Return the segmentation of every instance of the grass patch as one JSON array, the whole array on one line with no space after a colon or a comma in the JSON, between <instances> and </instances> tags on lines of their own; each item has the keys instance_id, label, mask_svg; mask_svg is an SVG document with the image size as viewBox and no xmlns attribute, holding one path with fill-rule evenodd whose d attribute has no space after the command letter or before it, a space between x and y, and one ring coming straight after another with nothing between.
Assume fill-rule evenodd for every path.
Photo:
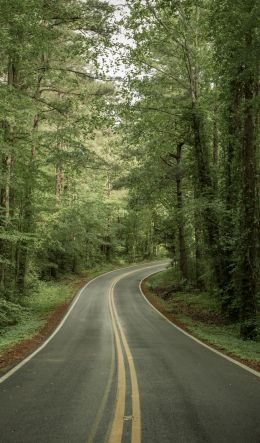
<instances>
[{"instance_id":1,"label":"grass patch","mask_svg":"<svg viewBox=\"0 0 260 443\"><path fill-rule=\"evenodd\" d=\"M75 286L72 283L68 285L61 282L56 283L52 282L40 282L37 293L23 299L22 304L16 303L5 302L9 307L9 319L12 318L12 322L0 322L0 353L20 342L26 339L32 338L41 328L50 314L52 312L61 304L72 297Z\"/></svg>"},{"instance_id":2,"label":"grass patch","mask_svg":"<svg viewBox=\"0 0 260 443\"><path fill-rule=\"evenodd\" d=\"M189 317L180 315L178 318L188 326L190 331L199 338L206 340L218 348L223 350L234 355L243 359L249 360L260 361L260 350L259 341L246 341L242 340L239 336L239 325L224 325L220 326L216 325L212 325L197 321L196 322Z\"/></svg>"},{"instance_id":3,"label":"grass patch","mask_svg":"<svg viewBox=\"0 0 260 443\"><path fill-rule=\"evenodd\" d=\"M146 283L147 287L153 290L156 290L160 288L163 289L172 289L173 286L176 282L176 277L178 282L179 280L178 276L176 273L173 268L170 268L164 271L158 272L149 277L146 281Z\"/></svg>"},{"instance_id":4,"label":"grass patch","mask_svg":"<svg viewBox=\"0 0 260 443\"><path fill-rule=\"evenodd\" d=\"M215 296L205 292L201 292L193 291L184 287L182 292L180 288L181 283L173 269L168 270L155 274L148 278L145 282L145 286L160 309L170 316L173 321L176 320L185 326L193 335L234 356L243 360L260 363L260 350L259 341L245 341L240 338L239 333L239 324L228 324L225 318L221 318L219 304Z\"/></svg>"}]
</instances>

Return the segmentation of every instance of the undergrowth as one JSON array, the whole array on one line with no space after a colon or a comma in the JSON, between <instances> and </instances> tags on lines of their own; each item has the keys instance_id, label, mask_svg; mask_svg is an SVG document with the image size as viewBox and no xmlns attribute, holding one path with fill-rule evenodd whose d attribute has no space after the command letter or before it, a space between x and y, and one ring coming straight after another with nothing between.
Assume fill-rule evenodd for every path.
<instances>
[{"instance_id":1,"label":"undergrowth","mask_svg":"<svg viewBox=\"0 0 260 443\"><path fill-rule=\"evenodd\" d=\"M167 270L153 275L146 280L145 285L151 292L163 310L170 314L173 318L185 325L190 332L199 338L233 355L245 360L260 361L260 350L259 341L245 341L240 338L239 324L235 323L231 324L224 318L220 315L220 306L218 301L214 294L195 290L183 285L174 269L171 268Z\"/></svg>"},{"instance_id":2,"label":"undergrowth","mask_svg":"<svg viewBox=\"0 0 260 443\"><path fill-rule=\"evenodd\" d=\"M60 283L48 282L40 282L38 291L30 296L23 298L22 303L1 300L0 305L0 352L1 352L23 340L32 338L44 324L49 314L59 305L67 300L73 294L73 290L72 286L59 282Z\"/></svg>"}]
</instances>

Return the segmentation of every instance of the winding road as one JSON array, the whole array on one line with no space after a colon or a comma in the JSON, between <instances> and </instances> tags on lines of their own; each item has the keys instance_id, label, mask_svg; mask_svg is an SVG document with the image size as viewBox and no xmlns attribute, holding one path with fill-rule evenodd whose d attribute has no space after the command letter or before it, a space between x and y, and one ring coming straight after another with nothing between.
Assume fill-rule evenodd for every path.
<instances>
[{"instance_id":1,"label":"winding road","mask_svg":"<svg viewBox=\"0 0 260 443\"><path fill-rule=\"evenodd\" d=\"M233 443L260 443L260 391L259 376L246 370L198 343L165 320L146 302L139 289L139 282L150 274L165 268L165 262L144 265L138 265L104 274L93 280L81 290L63 321L50 339L35 353L0 379L0 443L169 443L200 443L204 442Z\"/></svg>"}]
</instances>

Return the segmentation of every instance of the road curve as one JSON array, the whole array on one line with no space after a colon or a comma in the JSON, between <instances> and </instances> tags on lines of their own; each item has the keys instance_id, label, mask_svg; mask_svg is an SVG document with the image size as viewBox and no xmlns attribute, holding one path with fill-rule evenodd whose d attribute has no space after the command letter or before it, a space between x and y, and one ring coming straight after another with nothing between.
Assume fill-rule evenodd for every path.
<instances>
[{"instance_id":1,"label":"road curve","mask_svg":"<svg viewBox=\"0 0 260 443\"><path fill-rule=\"evenodd\" d=\"M260 401L260 389L259 378L197 343L167 322L146 303L139 290L139 282L151 273L164 268L165 264L156 263L131 267L105 274L90 282L82 291L63 325L46 345L25 364L9 376L0 379L0 443L139 443L194 443L211 442L260 443L259 419Z\"/></svg>"}]
</instances>

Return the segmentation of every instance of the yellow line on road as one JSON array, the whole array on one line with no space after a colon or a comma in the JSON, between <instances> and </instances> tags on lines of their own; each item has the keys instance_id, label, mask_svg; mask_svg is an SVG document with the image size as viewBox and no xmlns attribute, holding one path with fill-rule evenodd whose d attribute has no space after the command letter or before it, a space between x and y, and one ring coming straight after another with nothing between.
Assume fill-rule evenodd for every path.
<instances>
[{"instance_id":1,"label":"yellow line on road","mask_svg":"<svg viewBox=\"0 0 260 443\"><path fill-rule=\"evenodd\" d=\"M140 400L139 391L137 377L133 357L128 344L124 333L121 325L119 321L117 312L114 301L114 290L112 293L112 304L119 329L124 347L128 362L130 371L131 386L132 392L132 426L131 443L141 443L141 421Z\"/></svg>"},{"instance_id":2,"label":"yellow line on road","mask_svg":"<svg viewBox=\"0 0 260 443\"><path fill-rule=\"evenodd\" d=\"M126 385L126 375L123 350L121 342L122 341L129 367L130 373L132 397L132 422L131 443L141 443L141 419L140 400L138 384L136 371L132 354L129 347L128 343L120 322L114 300L114 288L119 281L125 277L141 270L152 268L162 264L158 264L135 270L124 274L113 280L112 284L109 291L109 306L117 351L118 377L116 402L114 415L109 436L108 443L121 443L123 434L124 419L125 411Z\"/></svg>"},{"instance_id":3,"label":"yellow line on road","mask_svg":"<svg viewBox=\"0 0 260 443\"><path fill-rule=\"evenodd\" d=\"M109 438L108 443L121 443L123 431L124 417L125 406L126 384L125 366L124 361L123 353L118 330L116 323L115 317L112 304L112 296L114 287L118 280L117 278L113 283L110 289L109 294L109 307L111 316L112 324L114 331L117 350L118 374L117 394L115 411L113 420L112 427Z\"/></svg>"}]
</instances>

